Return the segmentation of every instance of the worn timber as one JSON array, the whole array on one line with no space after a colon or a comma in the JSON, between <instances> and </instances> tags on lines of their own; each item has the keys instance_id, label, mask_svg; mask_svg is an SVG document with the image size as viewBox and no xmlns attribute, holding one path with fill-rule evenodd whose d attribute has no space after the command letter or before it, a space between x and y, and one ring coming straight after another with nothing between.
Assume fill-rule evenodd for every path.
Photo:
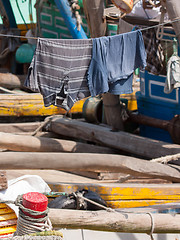
<instances>
[{"instance_id":1,"label":"worn timber","mask_svg":"<svg viewBox=\"0 0 180 240\"><path fill-rule=\"evenodd\" d=\"M172 144L143 137L125 132L124 131L114 132L109 128L104 126L92 124L86 122L73 119L66 118L62 118L58 116L53 118L50 122L48 126L49 126L49 130L58 134L70 137L86 140L98 143L102 145L110 147L141 156L148 159L156 158L158 157L175 154L180 152L180 145ZM176 163L178 164L178 160Z\"/></svg>"},{"instance_id":2,"label":"worn timber","mask_svg":"<svg viewBox=\"0 0 180 240\"><path fill-rule=\"evenodd\" d=\"M108 154L84 153L47 153L17 152L0 152L0 161L1 169L55 169L67 171L100 171L120 172L129 174L135 176L143 176L147 177L161 178L170 181L180 183L180 177L179 166L174 167L144 160L122 155Z\"/></svg>"}]
</instances>

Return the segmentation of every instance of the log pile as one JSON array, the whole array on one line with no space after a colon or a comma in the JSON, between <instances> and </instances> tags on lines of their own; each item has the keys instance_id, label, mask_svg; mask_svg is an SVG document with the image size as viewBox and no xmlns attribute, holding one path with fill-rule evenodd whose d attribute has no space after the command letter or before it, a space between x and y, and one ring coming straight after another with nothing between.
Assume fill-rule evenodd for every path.
<instances>
[{"instance_id":1,"label":"log pile","mask_svg":"<svg viewBox=\"0 0 180 240\"><path fill-rule=\"evenodd\" d=\"M139 136L124 132L112 132L110 128L103 126L91 124L84 121L67 118L60 116L45 119L46 125L46 131L53 132L55 137L45 137L42 132L40 136L33 136L26 134L18 134L8 133L8 129L3 125L6 132L0 132L0 148L9 150L0 152L0 159L1 169L51 169L76 172L95 172L120 173L129 175L135 178L142 177L161 179L172 182L180 182L179 163L178 159L175 160L176 165L175 169L171 161L164 165L155 160L158 158L176 154L176 157L180 150L179 145L162 142L144 138ZM38 129L42 128L38 125Z\"/></svg>"}]
</instances>

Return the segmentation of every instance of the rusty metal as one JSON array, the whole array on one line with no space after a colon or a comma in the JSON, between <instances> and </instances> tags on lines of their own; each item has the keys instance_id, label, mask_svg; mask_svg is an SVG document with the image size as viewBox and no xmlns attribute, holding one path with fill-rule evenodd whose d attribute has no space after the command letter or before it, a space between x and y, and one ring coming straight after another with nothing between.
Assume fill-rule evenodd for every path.
<instances>
[{"instance_id":1,"label":"rusty metal","mask_svg":"<svg viewBox=\"0 0 180 240\"><path fill-rule=\"evenodd\" d=\"M128 115L130 120L139 124L145 125L153 127L162 129L168 131L171 136L173 142L177 144L180 144L180 115L175 115L172 119L168 121L169 120L163 120L150 117L140 114L130 113L129 111Z\"/></svg>"}]
</instances>

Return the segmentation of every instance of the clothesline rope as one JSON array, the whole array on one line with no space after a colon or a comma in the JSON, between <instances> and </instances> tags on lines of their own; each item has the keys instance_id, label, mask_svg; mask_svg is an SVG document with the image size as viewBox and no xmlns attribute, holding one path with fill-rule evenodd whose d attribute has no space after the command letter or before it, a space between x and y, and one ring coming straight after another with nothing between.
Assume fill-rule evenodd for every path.
<instances>
[{"instance_id":1,"label":"clothesline rope","mask_svg":"<svg viewBox=\"0 0 180 240\"><path fill-rule=\"evenodd\" d=\"M164 26L168 24L174 23L180 21L180 18L177 18L171 21L169 21L155 25L139 29L137 30L143 31L151 29L156 28L159 26ZM0 37L8 37L17 38L32 39L36 40L40 37L21 36L8 34L1 34L0 32ZM47 39L51 39L49 38L43 38L47 40ZM55 40L59 40L57 39L52 39ZM43 39L42 37L41 39ZM79 40L81 40L80 38ZM82 40L84 40L83 38Z\"/></svg>"}]
</instances>

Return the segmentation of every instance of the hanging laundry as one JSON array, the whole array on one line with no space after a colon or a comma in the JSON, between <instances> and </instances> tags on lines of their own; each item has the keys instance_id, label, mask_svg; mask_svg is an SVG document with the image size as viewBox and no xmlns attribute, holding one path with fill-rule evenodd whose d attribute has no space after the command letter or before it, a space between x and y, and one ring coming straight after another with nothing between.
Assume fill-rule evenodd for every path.
<instances>
[{"instance_id":1,"label":"hanging laundry","mask_svg":"<svg viewBox=\"0 0 180 240\"><path fill-rule=\"evenodd\" d=\"M102 93L108 92L119 95L119 94L130 93L132 92L132 87L133 73L135 69L140 67L145 69L146 63L146 53L143 40L141 31L138 30L127 33L111 36L97 38L93 39L93 44L92 57L87 76L89 89L92 96L95 96Z\"/></svg>"},{"instance_id":2,"label":"hanging laundry","mask_svg":"<svg viewBox=\"0 0 180 240\"><path fill-rule=\"evenodd\" d=\"M164 92L168 94L170 93L175 89L180 87L180 57L173 55L169 60L167 66L167 75L164 88Z\"/></svg>"},{"instance_id":3,"label":"hanging laundry","mask_svg":"<svg viewBox=\"0 0 180 240\"><path fill-rule=\"evenodd\" d=\"M39 92L43 95L44 104L47 108L47 106L54 105L64 107L67 111L72 107L75 102L83 98L90 96L90 93L87 84L86 76L88 68L92 55L92 39L43 39L39 38L37 44L36 50L33 59L29 68L27 77L24 85L34 91Z\"/></svg>"},{"instance_id":4,"label":"hanging laundry","mask_svg":"<svg viewBox=\"0 0 180 240\"><path fill-rule=\"evenodd\" d=\"M147 55L147 65L146 70L151 73L159 75L160 74L162 74L165 67L165 60L162 46L160 40L159 41L156 37L156 30L154 29L147 29L149 30L144 30L142 31L144 43Z\"/></svg>"},{"instance_id":5,"label":"hanging laundry","mask_svg":"<svg viewBox=\"0 0 180 240\"><path fill-rule=\"evenodd\" d=\"M178 55L178 44L176 39L174 39L173 44L173 54L169 59L167 65L167 75L164 88L164 92L168 94L170 93L175 89L180 87L180 57Z\"/></svg>"}]
</instances>

